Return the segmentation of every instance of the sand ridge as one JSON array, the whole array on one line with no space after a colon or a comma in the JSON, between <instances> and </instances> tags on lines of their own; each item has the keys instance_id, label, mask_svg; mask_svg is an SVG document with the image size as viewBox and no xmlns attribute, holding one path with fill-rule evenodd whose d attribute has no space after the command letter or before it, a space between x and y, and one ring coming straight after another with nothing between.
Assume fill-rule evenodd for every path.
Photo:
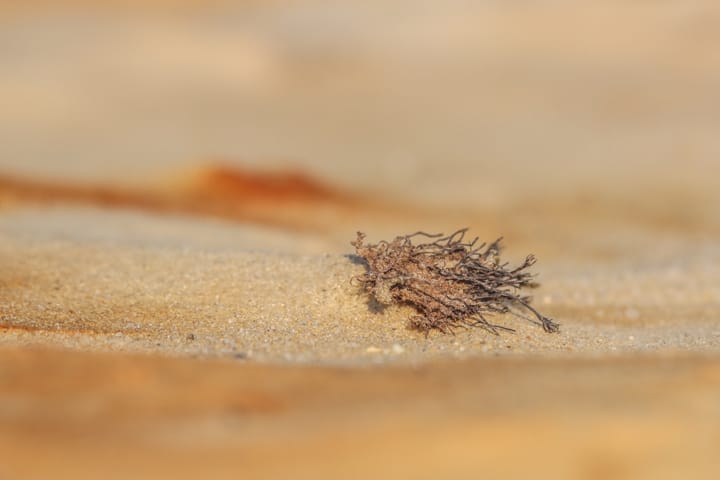
<instances>
[{"instance_id":1,"label":"sand ridge","mask_svg":"<svg viewBox=\"0 0 720 480\"><path fill-rule=\"evenodd\" d=\"M305 254L233 249L234 225L214 225L208 233L212 236L229 234L228 245L204 243L200 234L194 246L172 245L165 236L150 244L120 242L77 233L61 240L51 227L37 226L31 239L17 230L8 230L0 238L3 265L0 316L4 344L82 345L83 349L163 352L175 355L229 356L253 361L351 364L424 361L437 356L510 355L595 355L605 353L680 350L718 352L720 332L714 322L719 295L720 273L715 266L693 258L624 271L588 265L568 272L567 267L546 262L541 287L534 292L536 307L562 324L560 334L549 334L516 318L499 319L519 332L495 336L478 329L458 330L455 335L423 335L407 329L407 320L413 313L409 307L378 308L351 280L366 268L348 249L346 254ZM144 238L143 229L162 222L156 217L126 213L134 222L133 236ZM76 215L98 222L113 222L113 214L103 213L101 218L79 210ZM703 257L717 256L719 252L709 249ZM298 234L290 233L286 245Z\"/></svg>"}]
</instances>

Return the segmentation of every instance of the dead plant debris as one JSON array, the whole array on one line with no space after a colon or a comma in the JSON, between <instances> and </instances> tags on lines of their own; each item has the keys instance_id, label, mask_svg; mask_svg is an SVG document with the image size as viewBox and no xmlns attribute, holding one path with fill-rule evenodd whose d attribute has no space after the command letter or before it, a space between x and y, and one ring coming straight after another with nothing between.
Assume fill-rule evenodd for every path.
<instances>
[{"instance_id":1,"label":"dead plant debris","mask_svg":"<svg viewBox=\"0 0 720 480\"><path fill-rule=\"evenodd\" d=\"M464 240L468 228L463 228L448 236L418 232L375 244L364 244L365 234L358 232L356 241L351 242L359 256L367 262L367 271L356 278L367 292L382 305L408 304L419 312L409 320L410 327L426 333L434 329L451 334L456 328L479 327L495 334L514 329L492 323L488 319L488 315L508 313L541 326L547 332L558 332L559 325L530 306L531 298L520 293L520 289L537 286L528 270L537 260L530 254L522 264L514 268L500 261L501 239L489 244L483 243L476 246L478 237L468 242ZM428 239L423 243L412 243L417 239Z\"/></svg>"}]
</instances>

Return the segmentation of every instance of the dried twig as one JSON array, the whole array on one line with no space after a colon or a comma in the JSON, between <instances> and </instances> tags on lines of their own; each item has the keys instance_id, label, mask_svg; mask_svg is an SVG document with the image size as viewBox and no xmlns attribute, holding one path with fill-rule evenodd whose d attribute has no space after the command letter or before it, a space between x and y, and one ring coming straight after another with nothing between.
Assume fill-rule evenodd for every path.
<instances>
[{"instance_id":1,"label":"dried twig","mask_svg":"<svg viewBox=\"0 0 720 480\"><path fill-rule=\"evenodd\" d=\"M433 329L450 334L455 328L481 327L497 335L500 331L515 331L511 328L491 323L486 317L491 314L509 313L541 326L547 332L558 332L559 325L541 314L530 305L530 298L519 293L522 288L536 286L527 270L536 262L532 254L519 266L512 268L506 263L500 263L501 238L490 244L477 245L478 237L469 242L464 240L467 229L461 229L448 236L420 232L395 238L392 242L382 241L373 245L364 243L365 234L358 232L356 240L350 243L356 248L356 253L367 262L367 271L357 278L364 289L383 305L406 304L413 306L419 314L410 318L410 327L426 333ZM424 243L412 243L417 237L426 239Z\"/></svg>"}]
</instances>

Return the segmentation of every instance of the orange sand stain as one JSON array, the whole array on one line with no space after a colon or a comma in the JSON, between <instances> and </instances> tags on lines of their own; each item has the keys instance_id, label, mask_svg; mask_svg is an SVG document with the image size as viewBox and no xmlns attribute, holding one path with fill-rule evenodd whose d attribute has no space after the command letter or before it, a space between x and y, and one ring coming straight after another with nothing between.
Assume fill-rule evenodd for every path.
<instances>
[{"instance_id":1,"label":"orange sand stain","mask_svg":"<svg viewBox=\"0 0 720 480\"><path fill-rule=\"evenodd\" d=\"M215 167L199 172L196 176L196 183L199 193L207 193L215 197L229 200L238 199L274 202L293 202L297 201L328 202L345 203L349 197L298 172L268 174L222 167Z\"/></svg>"},{"instance_id":2,"label":"orange sand stain","mask_svg":"<svg viewBox=\"0 0 720 480\"><path fill-rule=\"evenodd\" d=\"M121 186L87 184L68 182L30 179L5 175L0 175L0 205L27 202L45 204L68 203L111 208L128 208L151 212L187 214L197 216L218 217L232 220L295 228L320 228L329 220L326 214L321 221L313 221L312 210L344 210L357 204L355 197L326 185L299 172L282 172L272 173L251 171L221 166L212 166L197 170L182 182L169 188L165 185L152 185L133 189Z\"/></svg>"}]
</instances>

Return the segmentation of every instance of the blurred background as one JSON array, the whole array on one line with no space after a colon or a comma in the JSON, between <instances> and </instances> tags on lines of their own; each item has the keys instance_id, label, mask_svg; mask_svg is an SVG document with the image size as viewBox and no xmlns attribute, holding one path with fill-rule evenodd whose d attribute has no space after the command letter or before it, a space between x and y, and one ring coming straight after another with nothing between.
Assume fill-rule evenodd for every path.
<instances>
[{"instance_id":1,"label":"blurred background","mask_svg":"<svg viewBox=\"0 0 720 480\"><path fill-rule=\"evenodd\" d=\"M232 194L215 198L227 176L212 170L199 188L217 202L203 212L227 217L225 209L249 202L236 191L248 192L247 178L238 183L232 173L299 173L333 191L415 208L414 215L352 216L345 212L313 222L326 230L336 230L336 239L317 244L311 251L346 251L356 228L380 236L421 228L439 231L469 225L482 237L504 236L539 254L621 259L646 254L648 246L675 241L662 255L686 251L689 238L714 241L720 232L720 160L720 6L714 1L412 1L169 1L39 1L0 4L0 175L44 181L169 188L188 171L199 168L229 167ZM232 218L265 219L287 226L289 213L265 210ZM298 186L295 178L271 178L267 198ZM207 200L207 195L183 199L186 211ZM319 214L301 213L293 226ZM150 203L134 199L134 206Z\"/></svg>"},{"instance_id":2,"label":"blurred background","mask_svg":"<svg viewBox=\"0 0 720 480\"><path fill-rule=\"evenodd\" d=\"M0 165L2 172L46 177L101 180L136 179L215 158L259 169L297 168L336 184L366 191L384 191L443 205L486 204L540 191L552 197L558 190L624 197L639 188L655 195L676 195L687 201L706 196L720 150L720 6L714 1L436 1L226 1L156 0L129 2L51 1L3 2L0 11Z\"/></svg>"}]
</instances>

